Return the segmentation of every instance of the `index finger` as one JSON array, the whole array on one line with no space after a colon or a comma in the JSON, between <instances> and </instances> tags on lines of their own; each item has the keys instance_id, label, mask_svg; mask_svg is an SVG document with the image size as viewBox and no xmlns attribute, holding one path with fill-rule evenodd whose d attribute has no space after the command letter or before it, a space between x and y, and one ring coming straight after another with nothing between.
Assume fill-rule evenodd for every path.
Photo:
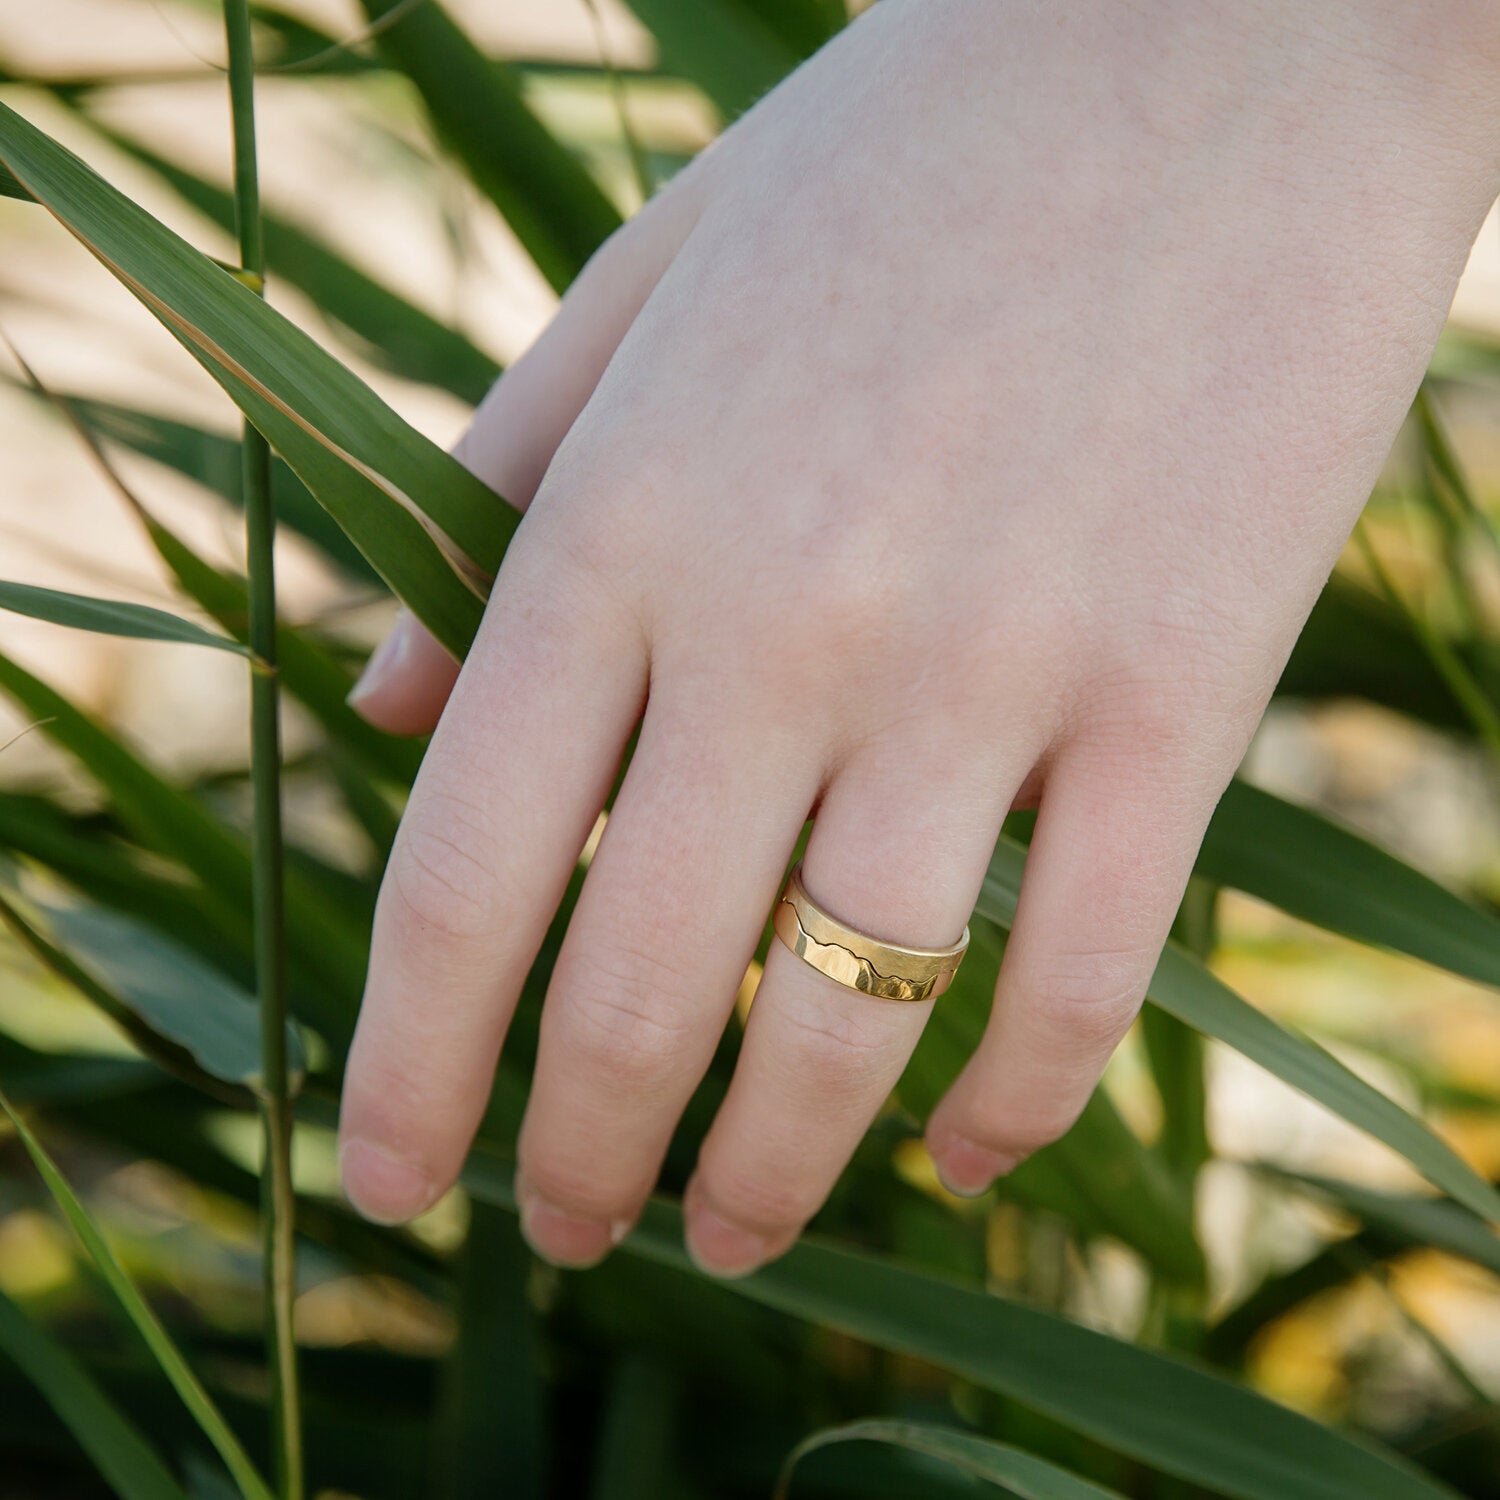
<instances>
[{"instance_id":1,"label":"index finger","mask_svg":"<svg viewBox=\"0 0 1500 1500\"><path fill-rule=\"evenodd\" d=\"M366 1216L389 1223L426 1210L454 1180L485 1107L502 1043L521 987L608 791L646 692L645 642L617 604L586 591L552 549L526 546L524 525L501 571L474 651L454 690L416 782L380 889L365 993L348 1063L341 1116L341 1164L346 1193Z\"/></svg>"}]
</instances>

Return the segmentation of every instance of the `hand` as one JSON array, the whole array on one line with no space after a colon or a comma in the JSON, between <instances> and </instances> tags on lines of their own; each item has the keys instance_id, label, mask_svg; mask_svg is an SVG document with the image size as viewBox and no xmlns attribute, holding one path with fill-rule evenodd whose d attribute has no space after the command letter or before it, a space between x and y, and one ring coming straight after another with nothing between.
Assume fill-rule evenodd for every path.
<instances>
[{"instance_id":1,"label":"hand","mask_svg":"<svg viewBox=\"0 0 1500 1500\"><path fill-rule=\"evenodd\" d=\"M385 645L357 694L366 716L392 729L437 728L381 888L366 997L347 1073L342 1126L346 1190L370 1216L396 1221L426 1208L454 1179L481 1114L516 997L638 722L639 741L556 964L518 1157L524 1228L540 1253L567 1264L595 1261L627 1230L653 1186L674 1123L709 1062L802 826L814 815L804 874L814 898L851 925L900 944L943 946L964 928L1006 811L1037 800L1040 816L988 1034L927 1129L938 1170L956 1191L973 1193L1070 1126L1137 1010L1207 822L1402 419L1497 181L1493 64L1474 45L1486 8L1399 0L1307 8L1289 2L1033 5L985 0L885 0L741 121L599 252L540 341L483 404L460 456L527 512L462 673L409 621ZM708 1269L739 1274L786 1249L819 1206L908 1059L930 1006L877 1001L842 988L773 943L734 1077L685 1198L689 1248Z\"/></svg>"}]
</instances>

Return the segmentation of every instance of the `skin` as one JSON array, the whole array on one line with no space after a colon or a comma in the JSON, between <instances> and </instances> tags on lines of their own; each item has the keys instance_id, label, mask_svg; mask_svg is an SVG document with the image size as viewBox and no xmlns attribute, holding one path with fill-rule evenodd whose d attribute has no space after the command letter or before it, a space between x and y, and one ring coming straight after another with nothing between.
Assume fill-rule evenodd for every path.
<instances>
[{"instance_id":1,"label":"skin","mask_svg":"<svg viewBox=\"0 0 1500 1500\"><path fill-rule=\"evenodd\" d=\"M355 1205L382 1222L416 1215L453 1182L483 1109L516 996L638 723L641 735L555 969L518 1159L523 1228L539 1253L567 1265L597 1261L629 1228L655 1181L673 1126L709 1061L804 820L815 815L804 871L812 896L845 921L898 944L947 945L965 926L1006 811L1038 803L1038 829L987 1035L927 1127L932 1158L954 1191L973 1194L1070 1126L1135 1015L1209 818L1401 423L1500 175L1500 12L1480 4L928 0L885 0L757 106L599 252L535 347L490 393L458 451L465 462L527 512L462 673L409 619L397 626L355 695L368 719L401 732L437 727L385 877L342 1116L344 1185ZM931 1005L881 1003L842 988L773 944L732 1083L685 1195L688 1248L708 1270L739 1275L787 1249L820 1205L910 1056Z\"/></svg>"}]
</instances>

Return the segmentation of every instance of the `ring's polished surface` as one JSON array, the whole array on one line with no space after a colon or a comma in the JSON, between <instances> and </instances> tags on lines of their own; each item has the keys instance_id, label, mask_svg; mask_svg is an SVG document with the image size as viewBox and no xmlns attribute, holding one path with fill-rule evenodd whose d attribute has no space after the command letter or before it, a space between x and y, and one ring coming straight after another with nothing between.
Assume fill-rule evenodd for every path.
<instances>
[{"instance_id":1,"label":"ring's polished surface","mask_svg":"<svg viewBox=\"0 0 1500 1500\"><path fill-rule=\"evenodd\" d=\"M842 923L813 902L802 883L800 862L791 872L773 918L774 933L797 956L835 981L863 994L900 1001L921 1001L941 995L951 984L971 938L967 926L957 944L943 949L914 948L883 942Z\"/></svg>"}]
</instances>

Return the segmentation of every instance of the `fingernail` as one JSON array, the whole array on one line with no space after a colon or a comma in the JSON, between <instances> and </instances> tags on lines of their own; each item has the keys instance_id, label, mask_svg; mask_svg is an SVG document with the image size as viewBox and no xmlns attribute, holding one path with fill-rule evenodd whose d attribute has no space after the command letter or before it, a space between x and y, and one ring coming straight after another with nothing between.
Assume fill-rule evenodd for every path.
<instances>
[{"instance_id":1,"label":"fingernail","mask_svg":"<svg viewBox=\"0 0 1500 1500\"><path fill-rule=\"evenodd\" d=\"M365 1218L381 1225L393 1225L406 1222L429 1209L440 1195L439 1189L424 1169L369 1140L353 1139L343 1144L339 1151L340 1172L345 1194L352 1206Z\"/></svg>"},{"instance_id":2,"label":"fingernail","mask_svg":"<svg viewBox=\"0 0 1500 1500\"><path fill-rule=\"evenodd\" d=\"M688 1210L685 1228L686 1246L691 1257L701 1270L720 1278L735 1278L747 1275L761 1266L770 1256L771 1246L767 1238L731 1223L712 1209L698 1203Z\"/></svg>"},{"instance_id":3,"label":"fingernail","mask_svg":"<svg viewBox=\"0 0 1500 1500\"><path fill-rule=\"evenodd\" d=\"M362 673L345 700L354 707L375 695L398 674L408 654L412 636L413 617L407 610L401 609L390 631L368 660Z\"/></svg>"},{"instance_id":4,"label":"fingernail","mask_svg":"<svg viewBox=\"0 0 1500 1500\"><path fill-rule=\"evenodd\" d=\"M1017 1165L1019 1157L1013 1154L1000 1153L982 1146L963 1136L950 1137L939 1152L933 1152L933 1161L940 1181L949 1192L960 1197L970 1198L982 1195L998 1177L1005 1175Z\"/></svg>"},{"instance_id":5,"label":"fingernail","mask_svg":"<svg viewBox=\"0 0 1500 1500\"><path fill-rule=\"evenodd\" d=\"M569 1269L584 1269L597 1264L626 1237L631 1227L630 1220L593 1219L572 1214L557 1207L532 1190L518 1185L518 1202L522 1233L536 1254L553 1265Z\"/></svg>"}]
</instances>

